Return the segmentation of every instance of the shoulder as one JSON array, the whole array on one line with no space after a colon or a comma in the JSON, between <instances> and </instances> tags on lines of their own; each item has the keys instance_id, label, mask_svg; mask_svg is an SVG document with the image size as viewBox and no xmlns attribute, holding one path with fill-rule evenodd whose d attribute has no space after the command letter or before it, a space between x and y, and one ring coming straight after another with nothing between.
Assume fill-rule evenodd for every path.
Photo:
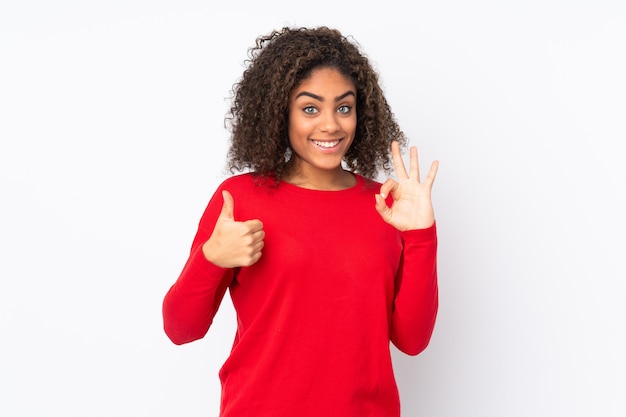
<instances>
[{"instance_id":1,"label":"shoulder","mask_svg":"<svg viewBox=\"0 0 626 417\"><path fill-rule=\"evenodd\" d=\"M255 187L257 183L257 177L251 173L245 173L232 176L224 180L218 187L218 191L225 190L231 191L244 190L248 190Z\"/></svg>"},{"instance_id":2,"label":"shoulder","mask_svg":"<svg viewBox=\"0 0 626 417\"><path fill-rule=\"evenodd\" d=\"M359 174L355 174L357 181L357 186L365 192L368 193L378 193L382 184L377 181L363 176Z\"/></svg>"},{"instance_id":3,"label":"shoulder","mask_svg":"<svg viewBox=\"0 0 626 417\"><path fill-rule=\"evenodd\" d=\"M220 195L223 190L229 191L234 198L242 197L243 196L249 199L257 198L264 199L266 198L275 191L273 186L274 181L272 177L265 177L252 173L245 173L232 176L224 180L218 187L215 194Z\"/></svg>"}]
</instances>

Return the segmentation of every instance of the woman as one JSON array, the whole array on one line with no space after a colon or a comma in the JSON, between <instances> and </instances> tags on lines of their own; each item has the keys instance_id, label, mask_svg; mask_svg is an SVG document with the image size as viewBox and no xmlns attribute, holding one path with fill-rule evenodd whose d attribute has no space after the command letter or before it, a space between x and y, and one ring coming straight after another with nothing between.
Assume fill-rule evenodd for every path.
<instances>
[{"instance_id":1,"label":"woman","mask_svg":"<svg viewBox=\"0 0 626 417\"><path fill-rule=\"evenodd\" d=\"M237 313L237 331L230 355L219 372L222 385L221 417L256 416L286 416L399 417L400 403L392 368L390 341L401 351L414 356L428 346L438 307L436 262L437 238L430 191L439 165L435 160L425 180L420 182L417 150L410 148L410 172L406 171L399 149L406 141L385 99L375 71L358 47L335 30L324 28L286 28L258 38L241 80L236 85L229 119L233 138L228 158L231 170L244 171L224 181L213 195L203 215L185 267L163 301L164 331L178 345L204 337L227 289ZM392 161L397 177L380 184L372 179L381 169L389 173Z\"/></svg>"}]
</instances>

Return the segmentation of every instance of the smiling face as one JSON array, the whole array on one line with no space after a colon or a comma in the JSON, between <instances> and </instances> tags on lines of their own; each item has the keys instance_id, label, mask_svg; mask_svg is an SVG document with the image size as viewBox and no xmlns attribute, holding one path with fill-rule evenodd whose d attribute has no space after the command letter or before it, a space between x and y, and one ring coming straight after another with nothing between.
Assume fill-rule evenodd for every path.
<instances>
[{"instance_id":1,"label":"smiling face","mask_svg":"<svg viewBox=\"0 0 626 417\"><path fill-rule=\"evenodd\" d=\"M333 68L320 68L315 70L291 92L289 104L289 113L288 134L291 147L293 151L292 161L294 169L300 179L310 183L323 182L344 182L352 176L343 170L341 163L355 136L357 120L356 113L356 89L352 80Z\"/></svg>"}]
</instances>

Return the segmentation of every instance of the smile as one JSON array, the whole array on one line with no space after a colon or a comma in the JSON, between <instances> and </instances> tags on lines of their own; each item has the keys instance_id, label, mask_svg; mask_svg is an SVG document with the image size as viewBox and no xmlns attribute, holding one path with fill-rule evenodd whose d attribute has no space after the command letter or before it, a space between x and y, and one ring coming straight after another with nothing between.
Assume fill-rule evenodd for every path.
<instances>
[{"instance_id":1,"label":"smile","mask_svg":"<svg viewBox=\"0 0 626 417\"><path fill-rule=\"evenodd\" d=\"M326 141L322 141L312 140L312 141L315 145L320 147L329 149L334 147L339 144L340 140Z\"/></svg>"}]
</instances>

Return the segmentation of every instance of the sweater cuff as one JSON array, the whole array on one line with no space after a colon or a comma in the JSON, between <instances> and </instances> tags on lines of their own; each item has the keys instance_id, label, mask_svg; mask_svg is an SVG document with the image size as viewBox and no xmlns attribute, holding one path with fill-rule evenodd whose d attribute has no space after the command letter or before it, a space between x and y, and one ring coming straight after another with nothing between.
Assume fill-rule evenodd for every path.
<instances>
[{"instance_id":1,"label":"sweater cuff","mask_svg":"<svg viewBox=\"0 0 626 417\"><path fill-rule=\"evenodd\" d=\"M416 242L425 242L437 239L436 221L429 227L424 229L419 229L409 230L401 232L401 236L403 241Z\"/></svg>"}]
</instances>

